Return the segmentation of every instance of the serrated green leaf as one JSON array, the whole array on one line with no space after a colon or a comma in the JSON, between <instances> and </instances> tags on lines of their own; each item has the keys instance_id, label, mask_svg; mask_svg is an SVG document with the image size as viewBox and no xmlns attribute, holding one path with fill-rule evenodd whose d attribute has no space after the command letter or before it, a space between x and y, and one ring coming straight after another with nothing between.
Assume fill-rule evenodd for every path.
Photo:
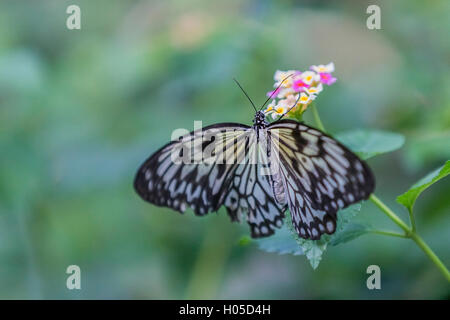
<instances>
[{"instance_id":1,"label":"serrated green leaf","mask_svg":"<svg viewBox=\"0 0 450 320\"><path fill-rule=\"evenodd\" d=\"M447 160L445 164L441 167L433 171L413 185L410 189L401 195L397 197L397 202L403 205L411 212L412 212L413 207L416 200L421 193L430 186L441 179L450 174L450 160Z\"/></svg>"},{"instance_id":2,"label":"serrated green leaf","mask_svg":"<svg viewBox=\"0 0 450 320\"><path fill-rule=\"evenodd\" d=\"M286 212L285 224L290 232L292 237L300 247L308 260L313 269L316 269L321 261L323 252L325 251L327 246L327 242L323 240L324 236L319 240L307 240L299 237L294 228L291 217L290 212Z\"/></svg>"},{"instance_id":3,"label":"serrated green leaf","mask_svg":"<svg viewBox=\"0 0 450 320\"><path fill-rule=\"evenodd\" d=\"M345 225L347 223L350 221L360 212L361 208L361 203L357 203L339 211L338 214L337 231L340 231Z\"/></svg>"},{"instance_id":4,"label":"serrated green leaf","mask_svg":"<svg viewBox=\"0 0 450 320\"><path fill-rule=\"evenodd\" d=\"M367 159L380 154L391 152L400 148L403 146L405 140L403 135L391 132L374 130L365 130L362 129L341 133L335 136L335 138L359 155L363 159Z\"/></svg>"},{"instance_id":5,"label":"serrated green leaf","mask_svg":"<svg viewBox=\"0 0 450 320\"><path fill-rule=\"evenodd\" d=\"M294 230L293 231L292 223L288 224L294 234L297 241L300 245L311 265L315 269L317 268L328 245L335 239L343 238L348 238L350 240L351 236L347 234L345 227L360 210L362 205L358 203L353 205L338 212L338 219L335 233L331 235L326 234L322 235L321 240L308 240L298 237Z\"/></svg>"},{"instance_id":6,"label":"serrated green leaf","mask_svg":"<svg viewBox=\"0 0 450 320\"><path fill-rule=\"evenodd\" d=\"M311 240L299 239L298 242L305 253L305 254L313 269L317 268L322 258L322 256L327 247L327 242L322 239L318 240Z\"/></svg>"}]
</instances>

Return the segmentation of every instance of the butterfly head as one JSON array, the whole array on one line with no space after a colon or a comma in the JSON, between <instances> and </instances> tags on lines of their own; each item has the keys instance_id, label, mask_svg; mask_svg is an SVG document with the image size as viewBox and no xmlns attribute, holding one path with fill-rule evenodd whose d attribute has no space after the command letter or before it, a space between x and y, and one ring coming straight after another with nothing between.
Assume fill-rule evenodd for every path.
<instances>
[{"instance_id":1,"label":"butterfly head","mask_svg":"<svg viewBox=\"0 0 450 320\"><path fill-rule=\"evenodd\" d=\"M257 111L255 115L255 117L253 121L254 127L261 128L265 128L268 124L267 120L266 122L266 117L263 111Z\"/></svg>"}]
</instances>

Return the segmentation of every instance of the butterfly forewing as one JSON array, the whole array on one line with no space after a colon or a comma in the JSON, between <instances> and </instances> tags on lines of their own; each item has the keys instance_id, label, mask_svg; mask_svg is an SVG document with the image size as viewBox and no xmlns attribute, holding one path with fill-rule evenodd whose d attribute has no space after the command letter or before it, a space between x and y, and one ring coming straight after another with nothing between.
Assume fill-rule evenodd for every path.
<instances>
[{"instance_id":1,"label":"butterfly forewing","mask_svg":"<svg viewBox=\"0 0 450 320\"><path fill-rule=\"evenodd\" d=\"M250 131L248 126L237 124L224 123L210 126L181 137L178 141L173 141L160 149L142 164L135 177L134 186L138 194L145 200L156 205L170 207L183 213L188 206L199 216L218 209L221 192L226 189L229 178L236 166L235 162L227 160L229 156L230 146L235 139L241 142L241 150L235 150L231 156L241 157L240 153L245 155L245 141ZM217 143L222 146L211 152L204 152Z\"/></svg>"}]
</instances>

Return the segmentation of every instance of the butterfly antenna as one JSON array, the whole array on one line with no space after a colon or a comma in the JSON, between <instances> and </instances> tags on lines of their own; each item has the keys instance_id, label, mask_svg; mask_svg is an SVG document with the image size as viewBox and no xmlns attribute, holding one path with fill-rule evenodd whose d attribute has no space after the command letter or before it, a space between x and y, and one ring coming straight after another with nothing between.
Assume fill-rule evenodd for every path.
<instances>
[{"instance_id":1,"label":"butterfly antenna","mask_svg":"<svg viewBox=\"0 0 450 320\"><path fill-rule=\"evenodd\" d=\"M290 77L294 75L295 74L290 74L290 75L286 77L282 80L278 86L272 93L264 103L260 109L259 108L260 112L271 98L272 99L275 93L276 92L277 92L285 80L286 80Z\"/></svg>"},{"instance_id":2,"label":"butterfly antenna","mask_svg":"<svg viewBox=\"0 0 450 320\"><path fill-rule=\"evenodd\" d=\"M299 96L293 106L279 118L276 120L278 121L280 120L294 108L297 104L300 99L301 95L300 93Z\"/></svg>"},{"instance_id":3,"label":"butterfly antenna","mask_svg":"<svg viewBox=\"0 0 450 320\"><path fill-rule=\"evenodd\" d=\"M252 105L255 111L256 113L257 111L257 110L253 102L250 98L246 92L242 87L238 81L234 78L232 79L236 82L239 87L243 92L248 99Z\"/></svg>"}]
</instances>

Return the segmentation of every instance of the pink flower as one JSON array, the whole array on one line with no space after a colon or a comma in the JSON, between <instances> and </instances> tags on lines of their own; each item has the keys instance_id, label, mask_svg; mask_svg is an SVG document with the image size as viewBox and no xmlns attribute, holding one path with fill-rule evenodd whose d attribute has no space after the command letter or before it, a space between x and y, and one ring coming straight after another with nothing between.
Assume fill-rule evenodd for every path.
<instances>
[{"instance_id":1,"label":"pink flower","mask_svg":"<svg viewBox=\"0 0 450 320\"><path fill-rule=\"evenodd\" d=\"M304 83L302 79L298 79L293 82L292 88L295 92L299 92L304 90L304 88L307 88L311 86L305 83Z\"/></svg>"},{"instance_id":2,"label":"pink flower","mask_svg":"<svg viewBox=\"0 0 450 320\"><path fill-rule=\"evenodd\" d=\"M320 73L320 82L325 84L330 85L334 83L337 79L330 74L332 73Z\"/></svg>"},{"instance_id":3,"label":"pink flower","mask_svg":"<svg viewBox=\"0 0 450 320\"><path fill-rule=\"evenodd\" d=\"M267 92L267 97L276 97L279 93L281 89L281 87L278 88L272 91Z\"/></svg>"}]
</instances>

